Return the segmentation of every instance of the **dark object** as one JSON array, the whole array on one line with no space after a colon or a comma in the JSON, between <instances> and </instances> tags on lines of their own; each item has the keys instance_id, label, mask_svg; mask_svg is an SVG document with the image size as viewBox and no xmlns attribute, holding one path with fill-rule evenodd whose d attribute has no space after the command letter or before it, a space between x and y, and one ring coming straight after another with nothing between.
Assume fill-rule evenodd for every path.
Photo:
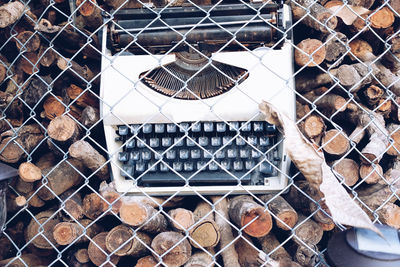
<instances>
[{"instance_id":1,"label":"dark object","mask_svg":"<svg viewBox=\"0 0 400 267\"><path fill-rule=\"evenodd\" d=\"M350 266L355 267L396 267L400 266L400 249L394 253L392 252L385 252L378 248L377 242L365 241L359 240L365 236L372 236L380 239L376 234L369 230L361 230L353 228L353 229L338 233L332 237L328 244L327 259L329 264L334 267L346 267ZM376 225L377 227L383 234L387 240L379 239L385 244L389 244L386 242L390 242L392 246L400 247L400 232L393 228L383 225ZM360 248L360 242L364 242L364 246ZM358 232L356 231L363 231L363 233ZM365 249L368 245L370 248Z\"/></svg>"},{"instance_id":2,"label":"dark object","mask_svg":"<svg viewBox=\"0 0 400 267\"><path fill-rule=\"evenodd\" d=\"M231 122L231 128L223 122L202 122L198 123L181 123L179 128L176 124L148 124L142 125L120 126L117 132L120 141L124 142L123 151L119 153L118 159L122 164L121 175L129 179L136 179L139 186L175 186L184 185L187 181L191 186L206 185L236 185L240 182L244 185L256 185L264 183L263 178L278 175L274 165L279 167L280 161L277 142L277 132L275 128L266 122L253 122L249 123ZM241 136L236 136L239 130Z\"/></svg>"},{"instance_id":3,"label":"dark object","mask_svg":"<svg viewBox=\"0 0 400 267\"><path fill-rule=\"evenodd\" d=\"M3 227L5 223L6 219L7 212L6 205L6 196L8 185L8 179L13 177L17 175L18 174L18 170L11 167L5 164L1 163L0 164L0 235L3 231Z\"/></svg>"}]
</instances>

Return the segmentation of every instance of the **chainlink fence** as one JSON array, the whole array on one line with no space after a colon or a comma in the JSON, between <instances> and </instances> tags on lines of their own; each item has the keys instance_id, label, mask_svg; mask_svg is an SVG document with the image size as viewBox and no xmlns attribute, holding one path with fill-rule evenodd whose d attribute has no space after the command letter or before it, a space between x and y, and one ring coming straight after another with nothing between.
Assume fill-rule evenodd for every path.
<instances>
[{"instance_id":1,"label":"chainlink fence","mask_svg":"<svg viewBox=\"0 0 400 267\"><path fill-rule=\"evenodd\" d=\"M398 180L390 175L390 170L398 168L397 161L400 123L398 91L400 62L399 9L398 1L314 1L304 0L279 2L265 1L150 1L39 0L14 2L1 1L0 32L1 161L21 171L26 178L14 177L9 183L7 195L7 218L0 240L2 266L141 266L145 260L152 266L225 266L239 261L241 266L274 266L278 260L284 266L327 266L326 251L328 241L334 233L345 230L346 226L333 224L320 193L295 169L283 166L283 139L272 125L252 122L260 120L261 112L246 109L246 105L257 106L263 96L296 120L300 130L321 151L341 183L352 197L370 216L373 221L399 228L399 212ZM236 197L247 195L243 199L257 211L244 222L235 220ZM196 181L196 174L212 171L213 167L224 174L221 183ZM250 172L273 177L249 186L247 178ZM201 237L192 233L206 221L212 221ZM269 216L272 226L256 222ZM199 243L213 238L215 242L204 247ZM271 143L265 149L261 144L266 136ZM33 163L25 173L21 163ZM247 148L241 152L238 142ZM236 98L229 94L236 90Z\"/></svg>"}]
</instances>

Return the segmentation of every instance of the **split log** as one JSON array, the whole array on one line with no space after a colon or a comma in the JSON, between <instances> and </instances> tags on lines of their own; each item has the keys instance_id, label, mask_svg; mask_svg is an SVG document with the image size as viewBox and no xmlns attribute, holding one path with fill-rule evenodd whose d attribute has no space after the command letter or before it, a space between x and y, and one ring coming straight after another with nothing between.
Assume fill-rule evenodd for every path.
<instances>
[{"instance_id":1,"label":"split log","mask_svg":"<svg viewBox=\"0 0 400 267\"><path fill-rule=\"evenodd\" d=\"M56 60L58 56L54 49L53 48L42 45L40 48L39 52L39 56L40 64L45 67L50 67Z\"/></svg>"},{"instance_id":2,"label":"split log","mask_svg":"<svg viewBox=\"0 0 400 267\"><path fill-rule=\"evenodd\" d=\"M79 82L84 85L92 81L94 77L94 75L87 65L81 66L77 63L69 58L65 58L59 57L57 61L57 65L60 70L66 71L75 78L77 82Z\"/></svg>"},{"instance_id":3,"label":"split log","mask_svg":"<svg viewBox=\"0 0 400 267\"><path fill-rule=\"evenodd\" d=\"M311 109L310 108L307 104L303 105L303 104L296 100L296 116L297 120L301 120L302 119L311 113Z\"/></svg>"},{"instance_id":4,"label":"split log","mask_svg":"<svg viewBox=\"0 0 400 267\"><path fill-rule=\"evenodd\" d=\"M298 75L297 74L295 82L296 84L296 91L300 93L305 93L313 90L313 89L321 87L325 85L331 84L333 81L331 77L328 73L320 73L316 74L314 69L311 73L311 71L304 71Z\"/></svg>"},{"instance_id":5,"label":"split log","mask_svg":"<svg viewBox=\"0 0 400 267\"><path fill-rule=\"evenodd\" d=\"M395 156L399 155L400 149L400 125L391 123L392 124L388 124L386 129L387 129L390 134L390 136L393 140L393 144L389 144L389 148L387 152L387 154L392 155L390 156Z\"/></svg>"},{"instance_id":6,"label":"split log","mask_svg":"<svg viewBox=\"0 0 400 267\"><path fill-rule=\"evenodd\" d=\"M335 224L333 221L329 223L325 223L317 222L320 227L321 227L324 232L326 231L330 231L334 229L336 225Z\"/></svg>"},{"instance_id":7,"label":"split log","mask_svg":"<svg viewBox=\"0 0 400 267\"><path fill-rule=\"evenodd\" d=\"M37 51L40 47L40 39L38 35L30 31L23 31L18 34L15 38L16 46L20 51L21 53L24 52L33 52Z\"/></svg>"},{"instance_id":8,"label":"split log","mask_svg":"<svg viewBox=\"0 0 400 267\"><path fill-rule=\"evenodd\" d=\"M23 254L20 256L11 258L3 260L0 261L0 266L16 267L37 266L41 266L49 263L42 257L40 257L34 254ZM1 17L1 12L0 15Z\"/></svg>"},{"instance_id":9,"label":"split log","mask_svg":"<svg viewBox=\"0 0 400 267\"><path fill-rule=\"evenodd\" d=\"M378 164L369 165L361 164L359 172L360 172L360 176L362 180L363 180L368 184L375 184L379 182L382 179L383 175L383 171L382 167Z\"/></svg>"},{"instance_id":10,"label":"split log","mask_svg":"<svg viewBox=\"0 0 400 267\"><path fill-rule=\"evenodd\" d=\"M91 128L91 127L99 122L100 118L99 114L99 110L94 108L90 106L87 106L82 112L79 120L82 124L84 126L87 128Z\"/></svg>"},{"instance_id":11,"label":"split log","mask_svg":"<svg viewBox=\"0 0 400 267\"><path fill-rule=\"evenodd\" d=\"M369 136L369 143L362 149L362 153L361 160L364 164L370 164L370 162L378 163L386 151L389 141L388 143L387 137L389 134L385 127L385 122L383 116L366 108L361 109L357 108L356 110L349 112L347 118L359 127L365 128Z\"/></svg>"},{"instance_id":12,"label":"split log","mask_svg":"<svg viewBox=\"0 0 400 267\"><path fill-rule=\"evenodd\" d=\"M302 67L304 66L311 67L317 66L321 64L325 59L326 55L326 51L325 47L321 41L316 39L312 39L308 38L309 39L302 40L298 45L297 43L297 48L295 51L295 60L296 64Z\"/></svg>"},{"instance_id":13,"label":"split log","mask_svg":"<svg viewBox=\"0 0 400 267\"><path fill-rule=\"evenodd\" d=\"M79 127L75 121L67 115L63 115L55 118L51 121L47 128L48 134L54 144L61 148L65 148L67 149L75 142L79 139L80 135L80 131ZM49 140L48 143L52 143Z\"/></svg>"},{"instance_id":14,"label":"split log","mask_svg":"<svg viewBox=\"0 0 400 267\"><path fill-rule=\"evenodd\" d=\"M361 15L354 20L352 24L349 28L352 33L356 33L369 31L369 29L366 25L366 23L368 20L368 16L369 16L371 11Z\"/></svg>"},{"instance_id":15,"label":"split log","mask_svg":"<svg viewBox=\"0 0 400 267\"><path fill-rule=\"evenodd\" d=\"M331 11L325 8L321 5L311 0L299 0L295 2L290 2L293 14L294 20L301 20L301 22L309 27L325 33L332 29L332 30L336 28L338 21Z\"/></svg>"},{"instance_id":16,"label":"split log","mask_svg":"<svg viewBox=\"0 0 400 267\"><path fill-rule=\"evenodd\" d=\"M92 193L86 195L83 200L83 209L85 216L89 218L90 219L97 219L101 214L102 216L103 212L110 206L96 193Z\"/></svg>"},{"instance_id":17,"label":"split log","mask_svg":"<svg viewBox=\"0 0 400 267\"><path fill-rule=\"evenodd\" d=\"M16 22L23 14L25 8L24 4L18 1L14 1L16 2L10 2L1 6L0 7L0 28L4 28Z\"/></svg>"},{"instance_id":18,"label":"split log","mask_svg":"<svg viewBox=\"0 0 400 267\"><path fill-rule=\"evenodd\" d=\"M307 218L303 215L299 215L299 219L298 222L294 228L294 236L293 241L301 246L303 243L315 245L319 243L321 240L323 236L323 231L321 227L314 221L310 218Z\"/></svg>"},{"instance_id":19,"label":"split log","mask_svg":"<svg viewBox=\"0 0 400 267\"><path fill-rule=\"evenodd\" d=\"M26 125L21 127L17 129L10 130L3 132L0 136L1 141L0 146L0 160L9 163L15 163L22 159L27 157L27 153L31 153L40 143L44 137L41 126L34 124L36 125Z\"/></svg>"},{"instance_id":20,"label":"split log","mask_svg":"<svg viewBox=\"0 0 400 267\"><path fill-rule=\"evenodd\" d=\"M348 40L347 36L340 32L334 32L336 33L328 34L322 38L321 38L323 42L325 45L326 54L325 59L325 63L326 63L328 67L337 67L342 63L343 59L347 52L346 44L348 43Z\"/></svg>"},{"instance_id":21,"label":"split log","mask_svg":"<svg viewBox=\"0 0 400 267\"><path fill-rule=\"evenodd\" d=\"M81 174L83 170L83 166L81 162L74 159L69 159L61 162L60 164L53 168L42 169L43 176L47 178L46 186L41 188L40 189L37 194L43 200L47 201L56 198L54 197L60 195L72 187L77 185L81 182L83 178Z\"/></svg>"},{"instance_id":22,"label":"split log","mask_svg":"<svg viewBox=\"0 0 400 267\"><path fill-rule=\"evenodd\" d=\"M29 206L35 207L38 208L42 207L46 204L43 200L39 198L35 191L32 191L25 195L26 198L28 202Z\"/></svg>"},{"instance_id":23,"label":"split log","mask_svg":"<svg viewBox=\"0 0 400 267\"><path fill-rule=\"evenodd\" d=\"M107 250L119 256L129 256L140 257L150 253L149 249L151 242L151 237L146 234L142 232L136 231L124 225L119 225L111 229L109 233L108 233L105 241L106 243Z\"/></svg>"},{"instance_id":24,"label":"split log","mask_svg":"<svg viewBox=\"0 0 400 267\"><path fill-rule=\"evenodd\" d=\"M65 105L63 102L62 97L58 96L48 95L45 100L43 104L44 114L46 118L50 120L54 120L56 117L60 117L65 111Z\"/></svg>"},{"instance_id":25,"label":"split log","mask_svg":"<svg viewBox=\"0 0 400 267\"><path fill-rule=\"evenodd\" d=\"M30 182L27 182L23 181L19 176L16 180L15 188L18 192L22 194L26 194L32 192L34 189L34 184Z\"/></svg>"},{"instance_id":26,"label":"split log","mask_svg":"<svg viewBox=\"0 0 400 267\"><path fill-rule=\"evenodd\" d=\"M91 262L97 266L102 266L107 267L116 266L116 265L119 261L120 257L114 254L111 255L110 254L106 247L106 237L108 233L109 232L103 232L99 234L98 234L94 237L92 239L88 247L88 254L91 261ZM109 255L111 256L108 260L108 255Z\"/></svg>"},{"instance_id":27,"label":"split log","mask_svg":"<svg viewBox=\"0 0 400 267\"><path fill-rule=\"evenodd\" d=\"M191 256L184 266L185 267L212 267L214 266L214 262L213 258L208 254L210 253L202 252L197 252L191 255Z\"/></svg>"},{"instance_id":28,"label":"split log","mask_svg":"<svg viewBox=\"0 0 400 267\"><path fill-rule=\"evenodd\" d=\"M258 238L258 240L264 253L265 253L271 258L278 261L278 260L287 259L291 259L291 257L284 247L282 246L276 237L271 231L268 235Z\"/></svg>"},{"instance_id":29,"label":"split log","mask_svg":"<svg viewBox=\"0 0 400 267\"><path fill-rule=\"evenodd\" d=\"M60 199L64 202L60 204L60 208L62 208L67 215L72 217L73 219L78 220L82 219L84 214L83 205L82 199L80 194L74 190L70 189L60 195Z\"/></svg>"},{"instance_id":30,"label":"split log","mask_svg":"<svg viewBox=\"0 0 400 267\"><path fill-rule=\"evenodd\" d=\"M22 98L26 104L27 103L31 108L33 108L41 102L43 98L48 92L53 90L52 85L52 78L48 75L46 76L34 77L29 80L23 88Z\"/></svg>"},{"instance_id":31,"label":"split log","mask_svg":"<svg viewBox=\"0 0 400 267\"><path fill-rule=\"evenodd\" d=\"M25 53L21 54L21 56L18 65L19 63L19 67L23 70L23 72L29 75L39 72L40 67L39 60L38 56L36 52L27 52L29 53Z\"/></svg>"},{"instance_id":32,"label":"split log","mask_svg":"<svg viewBox=\"0 0 400 267\"><path fill-rule=\"evenodd\" d=\"M229 216L234 223L246 233L251 236L256 237L260 237L268 234L272 228L272 220L271 216L267 210L263 207L255 202L254 203L253 199L249 196L244 195L235 197L230 200L229 211Z\"/></svg>"},{"instance_id":33,"label":"split log","mask_svg":"<svg viewBox=\"0 0 400 267\"><path fill-rule=\"evenodd\" d=\"M38 213L31 221L27 227L26 232L26 241L32 243L35 247L43 249L52 249L58 245L56 241L53 236L53 229L60 221L59 216L54 212L56 211L48 210ZM39 228L43 228L43 233Z\"/></svg>"},{"instance_id":34,"label":"split log","mask_svg":"<svg viewBox=\"0 0 400 267\"><path fill-rule=\"evenodd\" d=\"M342 159L335 161L332 166L334 171L339 174L339 181L343 180L344 183L348 186L352 186L356 184L359 179L359 166L354 160L346 158L342 158Z\"/></svg>"},{"instance_id":35,"label":"split log","mask_svg":"<svg viewBox=\"0 0 400 267\"><path fill-rule=\"evenodd\" d=\"M347 137L345 133L341 131L334 129L330 129L332 130L327 131L322 138L321 146L325 152L332 156L339 157L343 156L350 148L349 137Z\"/></svg>"},{"instance_id":36,"label":"split log","mask_svg":"<svg viewBox=\"0 0 400 267\"><path fill-rule=\"evenodd\" d=\"M168 212L169 217L168 218L169 223L171 227L174 231L182 232L186 232L187 231L192 227L195 222L194 215L192 211L182 208L176 208L178 209L173 209Z\"/></svg>"},{"instance_id":37,"label":"split log","mask_svg":"<svg viewBox=\"0 0 400 267\"><path fill-rule=\"evenodd\" d=\"M80 249L76 250L70 250L66 258L66 263L67 261L68 266L73 267L89 267L90 265L89 263L90 261L87 249Z\"/></svg>"},{"instance_id":38,"label":"split log","mask_svg":"<svg viewBox=\"0 0 400 267\"><path fill-rule=\"evenodd\" d=\"M101 10L96 2L96 0L76 0L76 6L79 7L79 11L82 16L86 26L90 29L98 29L103 23L103 18L101 15Z\"/></svg>"},{"instance_id":39,"label":"split log","mask_svg":"<svg viewBox=\"0 0 400 267\"><path fill-rule=\"evenodd\" d=\"M73 84L71 84L67 89L67 93L71 100L75 100L75 103L79 106L84 108L88 106L90 106L96 108L98 107L98 104L99 100L88 90L85 91L81 88Z\"/></svg>"},{"instance_id":40,"label":"split log","mask_svg":"<svg viewBox=\"0 0 400 267\"><path fill-rule=\"evenodd\" d=\"M224 264L224 266L236 267L240 267L238 260L238 256L236 251L233 245L233 236L231 227L229 223L228 207L228 203L227 199L222 197L216 196L212 196L211 199L215 206L215 221L218 226L220 230L221 237L220 238L219 247Z\"/></svg>"},{"instance_id":41,"label":"split log","mask_svg":"<svg viewBox=\"0 0 400 267\"><path fill-rule=\"evenodd\" d=\"M136 267L153 267L157 266L158 262L156 260L153 256L149 255L150 256L143 257L138 260L135 266Z\"/></svg>"},{"instance_id":42,"label":"split log","mask_svg":"<svg viewBox=\"0 0 400 267\"><path fill-rule=\"evenodd\" d=\"M71 157L76 159L80 161L90 170L98 177L102 180L105 180L109 178L108 167L107 163L105 158L87 142L83 140L79 140L72 144L69 148L69 153Z\"/></svg>"},{"instance_id":43,"label":"split log","mask_svg":"<svg viewBox=\"0 0 400 267\"><path fill-rule=\"evenodd\" d=\"M24 162L19 165L18 172L19 176L23 181L31 183L35 181L39 180L42 178L42 174L40 168L37 167L37 166L30 162Z\"/></svg>"},{"instance_id":44,"label":"split log","mask_svg":"<svg viewBox=\"0 0 400 267\"><path fill-rule=\"evenodd\" d=\"M155 257L159 257L163 255L161 258L163 263L168 266L180 266L186 263L189 259L191 255L192 251L190 244L186 238L182 234L175 232L163 232L156 235L151 243L151 247L154 251L153 256Z\"/></svg>"},{"instance_id":45,"label":"split log","mask_svg":"<svg viewBox=\"0 0 400 267\"><path fill-rule=\"evenodd\" d=\"M284 198L280 196L276 196L275 194L267 194L260 196L260 199L268 205L268 209L276 216L276 226L284 230L290 230L296 225L298 218L297 212L293 208Z\"/></svg>"},{"instance_id":46,"label":"split log","mask_svg":"<svg viewBox=\"0 0 400 267\"><path fill-rule=\"evenodd\" d=\"M235 243L235 248L239 258L239 262L241 266L253 267L257 267L261 264L265 262L267 258L265 253L257 249L255 245L254 245L249 237L245 235L239 237Z\"/></svg>"},{"instance_id":47,"label":"split log","mask_svg":"<svg viewBox=\"0 0 400 267\"><path fill-rule=\"evenodd\" d=\"M219 243L220 237L220 233L219 228L214 219L213 212L211 207L208 203L204 201L200 201L197 206L193 213L194 219L196 222L193 227L190 231L190 235L191 239L189 240L194 248L210 248L214 247Z\"/></svg>"},{"instance_id":48,"label":"split log","mask_svg":"<svg viewBox=\"0 0 400 267\"><path fill-rule=\"evenodd\" d=\"M347 2L351 5L356 6L360 6L364 7L368 9L374 4L375 0L350 0Z\"/></svg>"},{"instance_id":49,"label":"split log","mask_svg":"<svg viewBox=\"0 0 400 267\"><path fill-rule=\"evenodd\" d=\"M398 229L400 228L400 208L398 205L391 203L386 203L382 208L377 211L377 213L379 216L379 221L382 223L395 228Z\"/></svg>"},{"instance_id":50,"label":"split log","mask_svg":"<svg viewBox=\"0 0 400 267\"><path fill-rule=\"evenodd\" d=\"M309 249L307 246L301 245L299 245L295 253L294 258L301 266L306 267L320 266L319 263L320 262L318 257L319 251L316 245L310 244L307 245L313 249Z\"/></svg>"},{"instance_id":51,"label":"split log","mask_svg":"<svg viewBox=\"0 0 400 267\"><path fill-rule=\"evenodd\" d=\"M140 227L139 229L146 232L153 233L159 233L165 231L167 228L167 221L164 215L149 205L141 203L137 201L124 201L121 206L120 211L120 217L123 222L131 226Z\"/></svg>"},{"instance_id":52,"label":"split log","mask_svg":"<svg viewBox=\"0 0 400 267\"><path fill-rule=\"evenodd\" d=\"M35 164L38 168L42 170L56 165L58 161L57 157L51 152L50 152L41 156L35 163Z\"/></svg>"},{"instance_id":53,"label":"split log","mask_svg":"<svg viewBox=\"0 0 400 267\"><path fill-rule=\"evenodd\" d=\"M395 19L394 13L391 10L391 9L385 6L375 11L374 12L369 19L371 23L371 26L376 29L384 29L389 27L394 23Z\"/></svg>"},{"instance_id":54,"label":"split log","mask_svg":"<svg viewBox=\"0 0 400 267\"><path fill-rule=\"evenodd\" d=\"M331 93L324 94L322 95L318 95L314 94L315 90L309 93L302 95L311 102L317 105L318 109L328 116L330 116L336 112L342 112L346 110L347 106L346 99L341 96Z\"/></svg>"}]
</instances>

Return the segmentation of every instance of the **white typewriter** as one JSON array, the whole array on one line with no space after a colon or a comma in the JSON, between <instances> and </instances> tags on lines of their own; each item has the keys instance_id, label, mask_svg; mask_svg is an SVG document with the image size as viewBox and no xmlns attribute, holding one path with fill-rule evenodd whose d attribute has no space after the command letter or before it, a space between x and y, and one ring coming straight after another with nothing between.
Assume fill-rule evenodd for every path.
<instances>
[{"instance_id":1,"label":"white typewriter","mask_svg":"<svg viewBox=\"0 0 400 267\"><path fill-rule=\"evenodd\" d=\"M101 112L113 178L117 191L138 194L145 193L151 195L244 193L242 192L263 193L283 189L287 184L289 160L284 151L282 137L275 127L265 122L258 108L259 103L263 100L269 101L293 119L295 115L295 100L293 74L293 56L290 36L286 35L291 25L291 13L287 5L243 3L225 5L222 3L215 6L194 6L133 9L121 10L115 13L111 21L102 30Z\"/></svg>"}]
</instances>

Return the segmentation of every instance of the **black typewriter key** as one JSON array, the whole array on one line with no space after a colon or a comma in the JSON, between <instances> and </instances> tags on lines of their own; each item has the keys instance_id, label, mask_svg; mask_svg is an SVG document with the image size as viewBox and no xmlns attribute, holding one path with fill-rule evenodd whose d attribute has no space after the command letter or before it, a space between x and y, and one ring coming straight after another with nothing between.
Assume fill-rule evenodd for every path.
<instances>
[{"instance_id":1,"label":"black typewriter key","mask_svg":"<svg viewBox=\"0 0 400 267\"><path fill-rule=\"evenodd\" d=\"M221 163L220 162L222 168L226 170L230 171L231 167L231 162L227 160L222 160Z\"/></svg>"},{"instance_id":2,"label":"black typewriter key","mask_svg":"<svg viewBox=\"0 0 400 267\"><path fill-rule=\"evenodd\" d=\"M121 136L127 135L129 131L129 130L128 126L124 125L122 125L118 127L118 134Z\"/></svg>"},{"instance_id":3,"label":"black typewriter key","mask_svg":"<svg viewBox=\"0 0 400 267\"><path fill-rule=\"evenodd\" d=\"M250 153L248 149L241 149L240 148L239 153L240 158L247 159L250 157Z\"/></svg>"},{"instance_id":4,"label":"black typewriter key","mask_svg":"<svg viewBox=\"0 0 400 267\"><path fill-rule=\"evenodd\" d=\"M183 167L183 163L181 162L173 162L173 169L178 172L182 171Z\"/></svg>"},{"instance_id":5,"label":"black typewriter key","mask_svg":"<svg viewBox=\"0 0 400 267\"><path fill-rule=\"evenodd\" d=\"M179 158L184 160L189 158L189 150L185 149L183 149L179 151Z\"/></svg>"},{"instance_id":6,"label":"black typewriter key","mask_svg":"<svg viewBox=\"0 0 400 267\"><path fill-rule=\"evenodd\" d=\"M170 170L167 165L168 164L166 164L162 162L160 164L160 171L163 172L168 172Z\"/></svg>"},{"instance_id":7,"label":"black typewriter key","mask_svg":"<svg viewBox=\"0 0 400 267\"><path fill-rule=\"evenodd\" d=\"M275 134L276 130L276 129L275 125L267 124L266 130L267 134Z\"/></svg>"},{"instance_id":8,"label":"black typewriter key","mask_svg":"<svg viewBox=\"0 0 400 267\"><path fill-rule=\"evenodd\" d=\"M174 146L178 147L183 146L184 140L184 138L180 137L174 137Z\"/></svg>"},{"instance_id":9,"label":"black typewriter key","mask_svg":"<svg viewBox=\"0 0 400 267\"><path fill-rule=\"evenodd\" d=\"M236 145L238 146L242 146L246 144L245 140L241 137L239 136L237 137L236 138Z\"/></svg>"},{"instance_id":10,"label":"black typewriter key","mask_svg":"<svg viewBox=\"0 0 400 267\"><path fill-rule=\"evenodd\" d=\"M199 159L201 157L201 153L200 149L195 149L191 150L191 158L194 159Z\"/></svg>"},{"instance_id":11,"label":"black typewriter key","mask_svg":"<svg viewBox=\"0 0 400 267\"><path fill-rule=\"evenodd\" d=\"M172 138L168 137L163 137L161 142L163 147L170 147L172 144Z\"/></svg>"},{"instance_id":12,"label":"black typewriter key","mask_svg":"<svg viewBox=\"0 0 400 267\"><path fill-rule=\"evenodd\" d=\"M235 171L239 171L243 170L243 162L239 160L237 160L233 162L233 168Z\"/></svg>"},{"instance_id":13,"label":"black typewriter key","mask_svg":"<svg viewBox=\"0 0 400 267\"><path fill-rule=\"evenodd\" d=\"M199 145L204 147L208 145L209 141L210 140L206 137L199 137L198 140Z\"/></svg>"},{"instance_id":14,"label":"black typewriter key","mask_svg":"<svg viewBox=\"0 0 400 267\"><path fill-rule=\"evenodd\" d=\"M129 157L129 153L127 152L119 152L118 156L118 160L123 162L128 161Z\"/></svg>"},{"instance_id":15,"label":"black typewriter key","mask_svg":"<svg viewBox=\"0 0 400 267\"><path fill-rule=\"evenodd\" d=\"M194 132L201 132L201 124L199 123L193 123L191 127L191 131Z\"/></svg>"},{"instance_id":16,"label":"black typewriter key","mask_svg":"<svg viewBox=\"0 0 400 267\"><path fill-rule=\"evenodd\" d=\"M155 124L154 127L154 132L157 133L164 133L165 129L165 124Z\"/></svg>"},{"instance_id":17,"label":"black typewriter key","mask_svg":"<svg viewBox=\"0 0 400 267\"><path fill-rule=\"evenodd\" d=\"M226 124L223 122L220 122L216 123L216 131L219 132L225 132L226 130Z\"/></svg>"},{"instance_id":18,"label":"black typewriter key","mask_svg":"<svg viewBox=\"0 0 400 267\"><path fill-rule=\"evenodd\" d=\"M255 164L255 162L251 160L247 160L246 162L245 160L245 169L248 170L252 170L250 169L254 168Z\"/></svg>"},{"instance_id":19,"label":"black typewriter key","mask_svg":"<svg viewBox=\"0 0 400 267\"><path fill-rule=\"evenodd\" d=\"M204 128L204 132L213 132L214 130L214 126L212 122L204 122L203 126Z\"/></svg>"},{"instance_id":20,"label":"black typewriter key","mask_svg":"<svg viewBox=\"0 0 400 267\"><path fill-rule=\"evenodd\" d=\"M242 122L241 125L241 131L246 132L252 131L251 130L251 125L250 123Z\"/></svg>"},{"instance_id":21,"label":"black typewriter key","mask_svg":"<svg viewBox=\"0 0 400 267\"><path fill-rule=\"evenodd\" d=\"M136 165L136 172L139 173L143 173L145 171L146 167L145 163L141 162L137 162Z\"/></svg>"},{"instance_id":22,"label":"black typewriter key","mask_svg":"<svg viewBox=\"0 0 400 267\"><path fill-rule=\"evenodd\" d=\"M183 133L187 131L188 131L189 127L189 123L181 123L180 126L180 132Z\"/></svg>"},{"instance_id":23,"label":"black typewriter key","mask_svg":"<svg viewBox=\"0 0 400 267\"><path fill-rule=\"evenodd\" d=\"M210 162L208 166L209 170L212 171L216 171L220 168L219 167L216 162Z\"/></svg>"},{"instance_id":24,"label":"black typewriter key","mask_svg":"<svg viewBox=\"0 0 400 267\"><path fill-rule=\"evenodd\" d=\"M264 174L272 174L272 168L271 164L265 161L261 163L259 167L259 171Z\"/></svg>"},{"instance_id":25,"label":"black typewriter key","mask_svg":"<svg viewBox=\"0 0 400 267\"><path fill-rule=\"evenodd\" d=\"M223 145L227 145L232 141L232 137L230 136L223 136L222 139L222 143Z\"/></svg>"},{"instance_id":26,"label":"black typewriter key","mask_svg":"<svg viewBox=\"0 0 400 267\"><path fill-rule=\"evenodd\" d=\"M130 153L130 160L137 161L140 159L140 152L138 151L133 151L131 152Z\"/></svg>"},{"instance_id":27,"label":"black typewriter key","mask_svg":"<svg viewBox=\"0 0 400 267\"><path fill-rule=\"evenodd\" d=\"M140 130L140 125L136 124L132 125L130 125L131 133L132 134L136 134L140 131L139 128Z\"/></svg>"},{"instance_id":28,"label":"black typewriter key","mask_svg":"<svg viewBox=\"0 0 400 267\"><path fill-rule=\"evenodd\" d=\"M159 147L160 139L158 138L151 138L150 137L149 142L150 147L154 148Z\"/></svg>"},{"instance_id":29,"label":"black typewriter key","mask_svg":"<svg viewBox=\"0 0 400 267\"><path fill-rule=\"evenodd\" d=\"M135 139L133 139L129 140L126 144L126 148L129 149L136 147L135 146Z\"/></svg>"},{"instance_id":30,"label":"black typewriter key","mask_svg":"<svg viewBox=\"0 0 400 267\"><path fill-rule=\"evenodd\" d=\"M256 132L262 132L264 130L263 123L264 122L253 122L253 131Z\"/></svg>"},{"instance_id":31,"label":"black typewriter key","mask_svg":"<svg viewBox=\"0 0 400 267\"><path fill-rule=\"evenodd\" d=\"M152 124L147 124L143 125L143 126L142 130L144 134L148 134L152 132Z\"/></svg>"},{"instance_id":32,"label":"black typewriter key","mask_svg":"<svg viewBox=\"0 0 400 267\"><path fill-rule=\"evenodd\" d=\"M175 159L176 157L176 150L172 149L170 151L169 149L166 153L166 158L169 159Z\"/></svg>"},{"instance_id":33,"label":"black typewriter key","mask_svg":"<svg viewBox=\"0 0 400 267\"><path fill-rule=\"evenodd\" d=\"M255 136L248 136L247 139L248 144L253 145L251 146L256 146L257 144L257 137Z\"/></svg>"},{"instance_id":34,"label":"black typewriter key","mask_svg":"<svg viewBox=\"0 0 400 267\"><path fill-rule=\"evenodd\" d=\"M232 131L238 131L239 129L239 122L231 122L229 126L229 130Z\"/></svg>"},{"instance_id":35,"label":"black typewriter key","mask_svg":"<svg viewBox=\"0 0 400 267\"><path fill-rule=\"evenodd\" d=\"M146 147L145 140L139 139L137 141L137 146L138 148L142 148Z\"/></svg>"},{"instance_id":36,"label":"black typewriter key","mask_svg":"<svg viewBox=\"0 0 400 267\"><path fill-rule=\"evenodd\" d=\"M231 148L227 150L227 157L232 159L233 158L237 158L237 149L235 148Z\"/></svg>"},{"instance_id":37,"label":"black typewriter key","mask_svg":"<svg viewBox=\"0 0 400 267\"><path fill-rule=\"evenodd\" d=\"M152 155L151 151L147 150L145 150L141 152L141 156L142 160L143 160L147 161L151 159L151 153Z\"/></svg>"},{"instance_id":38,"label":"black typewriter key","mask_svg":"<svg viewBox=\"0 0 400 267\"><path fill-rule=\"evenodd\" d=\"M132 177L134 173L134 167L130 165L123 165L121 170L120 171L121 176L126 177Z\"/></svg>"},{"instance_id":39,"label":"black typewriter key","mask_svg":"<svg viewBox=\"0 0 400 267\"><path fill-rule=\"evenodd\" d=\"M193 167L193 162L184 162L184 171L190 172L193 171L194 165Z\"/></svg>"},{"instance_id":40,"label":"black typewriter key","mask_svg":"<svg viewBox=\"0 0 400 267\"><path fill-rule=\"evenodd\" d=\"M193 139L195 138L186 138L186 145L190 147L195 146L196 145Z\"/></svg>"},{"instance_id":41,"label":"black typewriter key","mask_svg":"<svg viewBox=\"0 0 400 267\"><path fill-rule=\"evenodd\" d=\"M170 123L168 125L167 123L166 130L167 128L167 133L176 133L176 128L177 128L176 124Z\"/></svg>"},{"instance_id":42,"label":"black typewriter key","mask_svg":"<svg viewBox=\"0 0 400 267\"><path fill-rule=\"evenodd\" d=\"M203 161L199 161L198 163L197 161L197 170L201 170L201 169L205 168L205 167L207 163L208 162Z\"/></svg>"},{"instance_id":43,"label":"black typewriter key","mask_svg":"<svg viewBox=\"0 0 400 267\"><path fill-rule=\"evenodd\" d=\"M215 157L218 159L224 159L225 157L225 150L220 150L215 153Z\"/></svg>"},{"instance_id":44,"label":"black typewriter key","mask_svg":"<svg viewBox=\"0 0 400 267\"><path fill-rule=\"evenodd\" d=\"M221 137L212 137L211 140L211 146L221 146Z\"/></svg>"},{"instance_id":45,"label":"black typewriter key","mask_svg":"<svg viewBox=\"0 0 400 267\"><path fill-rule=\"evenodd\" d=\"M262 146L269 146L270 144L269 138L264 136L262 137L260 137L259 140L259 145Z\"/></svg>"}]
</instances>

